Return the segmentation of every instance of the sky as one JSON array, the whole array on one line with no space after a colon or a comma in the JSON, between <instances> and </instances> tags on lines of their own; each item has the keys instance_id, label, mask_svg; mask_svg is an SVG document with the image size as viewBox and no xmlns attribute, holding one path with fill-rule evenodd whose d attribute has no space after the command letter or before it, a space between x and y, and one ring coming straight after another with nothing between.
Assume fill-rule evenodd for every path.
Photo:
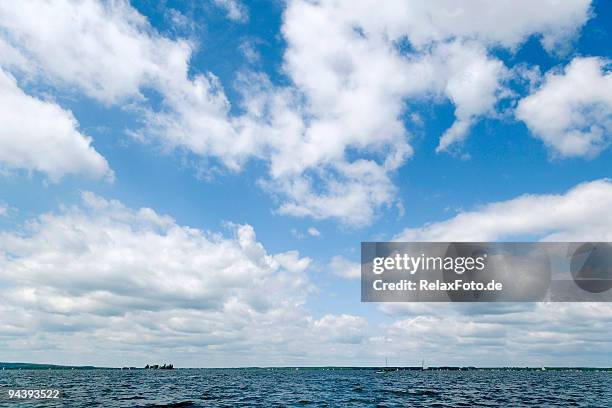
<instances>
[{"instance_id":1,"label":"sky","mask_svg":"<svg viewBox=\"0 0 612 408\"><path fill-rule=\"evenodd\" d=\"M37 0L24 3L0 1L0 360L109 366L140 365L165 361L183 367L358 365L419 365L423 358L431 365L547 365L612 366L612 308L607 304L366 304L360 302L359 251L361 241L612 241L612 76L610 72L612 4L603 0L397 1L290 0L104 1Z\"/></svg>"}]
</instances>

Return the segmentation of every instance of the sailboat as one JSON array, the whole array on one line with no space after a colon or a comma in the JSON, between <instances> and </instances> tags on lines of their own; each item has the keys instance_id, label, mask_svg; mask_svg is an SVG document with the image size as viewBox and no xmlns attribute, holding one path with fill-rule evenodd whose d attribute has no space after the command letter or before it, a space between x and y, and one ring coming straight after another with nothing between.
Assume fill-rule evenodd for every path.
<instances>
[{"instance_id":1,"label":"sailboat","mask_svg":"<svg viewBox=\"0 0 612 408\"><path fill-rule=\"evenodd\" d=\"M429 368L425 365L425 361L423 357L422 362L422 368L421 366L422 371L426 370Z\"/></svg>"},{"instance_id":2,"label":"sailboat","mask_svg":"<svg viewBox=\"0 0 612 408\"><path fill-rule=\"evenodd\" d=\"M388 360L389 359L385 358L385 366L384 368L380 368L377 372L378 373L386 373L394 371L397 371L397 369L395 369L388 367Z\"/></svg>"}]
</instances>

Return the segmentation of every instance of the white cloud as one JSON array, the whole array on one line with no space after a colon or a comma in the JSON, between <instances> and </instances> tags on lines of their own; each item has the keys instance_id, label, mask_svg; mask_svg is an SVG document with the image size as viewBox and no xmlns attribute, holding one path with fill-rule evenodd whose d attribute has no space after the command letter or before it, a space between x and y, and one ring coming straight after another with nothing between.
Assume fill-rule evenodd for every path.
<instances>
[{"instance_id":1,"label":"white cloud","mask_svg":"<svg viewBox=\"0 0 612 408\"><path fill-rule=\"evenodd\" d=\"M173 41L160 36L152 30L146 18L140 14L125 1L102 2L91 0L79 2L63 0L45 1L34 1L16 6L14 2L3 0L0 4L0 22L5 40L21 53L46 80L72 87L76 86L90 96L108 104L131 98L141 98L141 87L166 81L171 82L175 76L180 78L184 74L192 46L186 41Z\"/></svg>"},{"instance_id":2,"label":"white cloud","mask_svg":"<svg viewBox=\"0 0 612 408\"><path fill-rule=\"evenodd\" d=\"M610 307L604 303L546 303L450 304L400 303L381 305L379 309L395 319L382 333L376 344L385 346L389 354L420 353L430 365L441 364L490 365L588 365L597 366L608 365L602 359L609 359L611 350L607 347L602 348L603 334L611 328ZM612 220L607 209L612 205L612 181L605 179L578 185L563 194L532 195L526 194L510 200L486 204L472 211L462 212L450 219L404 230L393 239L400 241L487 241L521 239L552 241L607 241L611 240ZM459 345L464 353L455 352ZM480 350L471 354L465 350Z\"/></svg>"},{"instance_id":3,"label":"white cloud","mask_svg":"<svg viewBox=\"0 0 612 408\"><path fill-rule=\"evenodd\" d=\"M314 227L309 227L307 231L310 236L316 237L320 237L321 234L319 230Z\"/></svg>"},{"instance_id":4,"label":"white cloud","mask_svg":"<svg viewBox=\"0 0 612 408\"><path fill-rule=\"evenodd\" d=\"M3 69L71 91L75 89L104 104L127 104L148 123L140 135L152 135L168 146L219 159L227 168L238 171L249 157L268 162L271 175L261 184L281 197L280 212L323 219L333 217L353 226L370 223L377 208L394 203L393 173L413 154L402 120L405 101L415 98L449 99L455 106L456 123L441 138L439 150L444 150L465 138L471 125L481 117L493 114L507 69L487 49L498 45L515 49L530 35L541 33L544 46L550 51L569 39L587 19L590 1L532 1L462 2L320 2L290 1L283 18L283 34L288 45L283 67L293 85L275 88L264 75L243 75L238 86L244 95L242 115L233 117L219 81L212 73L191 74L189 63L195 45L187 41L164 38L128 2L58 1L19 3L0 0L0 63ZM425 352L444 363L516 362L517 354L529 364L544 354L584 357L585 349L606 345L611 313L605 305L534 305L492 314L454 305L436 306L435 311L416 318L404 310L399 321L370 328L363 317L348 315L311 316L304 305L311 288L305 272L311 261L294 251L268 255L250 226L236 226L232 238L184 226L149 209L135 209L85 193L83 205L33 219L18 231L0 233L1 293L0 347L16 359L52 353L58 360L90 358L96 363L150 362L151 354L187 365L239 365L343 362L348 365L359 361L380 364L389 353L396 353L400 362L416 364ZM436 240L489 240L536 234L546 239L610 239L611 182L602 180L575 187L563 195L524 196L460 214L449 220L403 231L400 238ZM77 132L74 118L55 104L30 98L11 82L6 85L38 110L50 109L77 142L79 157L98 157L86 138ZM334 256L329 269L346 278L358 277L359 264ZM161 95L161 108L156 112L144 97L150 89ZM27 166L61 176L70 170ZM411 45L410 52L400 52L396 44L407 38ZM108 167L98 165L89 170L105 175ZM605 78L601 64L595 78ZM466 352L457 354L457 343Z\"/></svg>"},{"instance_id":5,"label":"white cloud","mask_svg":"<svg viewBox=\"0 0 612 408\"><path fill-rule=\"evenodd\" d=\"M290 45L286 55L287 66L292 77L316 107L327 113L341 112L352 118L361 118L360 112L348 111L351 102L360 101L360 108L378 114L366 116L374 134L377 119L371 118L382 116L385 123L396 122L404 98L422 92L444 92L456 106L457 122L444 134L438 149L443 150L464 137L476 116L488 113L493 106L504 69L500 61L488 57L483 45L499 45L514 48L532 34L543 33L543 43L553 44L575 32L587 19L590 2L581 0L568 2L561 8L553 1L540 2L536 8L528 1L501 1L485 5L481 2L460 2L443 0L430 2L386 2L385 7L367 2L331 2L318 4L302 1L291 2L285 15L283 31ZM412 67L394 50L394 43L405 37L427 57L431 44L440 44L459 39L453 45L434 47L432 52L436 66L426 66L427 70ZM322 37L308 35L313 31L325 33Z\"/></svg>"},{"instance_id":6,"label":"white cloud","mask_svg":"<svg viewBox=\"0 0 612 408\"><path fill-rule=\"evenodd\" d=\"M525 366L536 367L541 365L556 366L608 366L611 350L605 338L606 334L612 327L610 316L611 306L605 303L534 303L528 304L469 305L447 304L415 305L397 304L404 311L391 315L400 318L389 324L372 346L384 348L387 354L400 356L413 355L425 358L428 365L442 365L449 364L485 366Z\"/></svg>"},{"instance_id":7,"label":"white cloud","mask_svg":"<svg viewBox=\"0 0 612 408\"><path fill-rule=\"evenodd\" d=\"M370 224L379 208L392 206L396 197L392 177L413 152L402 120L407 100L418 98L449 99L455 106L456 121L441 139L438 151L447 150L466 137L472 124L481 117L493 114L506 74L505 66L486 51L492 46L515 48L531 35L540 34L547 48L571 37L588 18L589 0L570 0L561 6L555 2L500 1L485 7L479 2L460 3L443 0L430 3L393 1L381 5L371 1L312 2L300 0L288 1L280 29L287 43L282 66L292 85L276 87L263 74L241 74L237 87L242 94L242 115L231 116L229 103L217 78L212 73L190 74L189 61L195 45L189 41L165 39L125 0L101 4L92 0L76 3L58 0L15 7L15 2L0 2L0 23L5 41L12 47L11 67L29 61L27 68L53 83L79 89L106 104L130 102L130 109L142 113L144 128L134 134L159 140L170 149L183 149L205 157L217 158L224 167L237 172L252 157L269 164L269 176L260 184L280 198L280 213L321 219L334 218L354 227ZM160 109L149 107L142 91L150 88L162 95ZM410 41L409 51L401 51L400 42ZM223 1L230 11L240 3Z\"/></svg>"},{"instance_id":8,"label":"white cloud","mask_svg":"<svg viewBox=\"0 0 612 408\"><path fill-rule=\"evenodd\" d=\"M167 147L185 147L197 154L219 157L227 167L236 169L244 156L253 154L251 147L237 142L227 142L235 138L235 133L227 115L229 104L216 77L209 73L189 75L189 62L195 45L185 40L173 40L162 36L126 1L101 2L92 0L77 2L55 0L50 2L34 1L16 7L14 2L0 0L0 23L7 48L23 58L13 57L11 66L26 72L32 80L38 79L66 90L76 89L106 105L116 104L142 116L146 128L143 132L159 136ZM144 94L144 90L153 90L162 95L160 110L155 110L149 106Z\"/></svg>"},{"instance_id":9,"label":"white cloud","mask_svg":"<svg viewBox=\"0 0 612 408\"><path fill-rule=\"evenodd\" d=\"M462 212L450 219L425 225L418 228L407 228L394 238L399 241L491 241L495 240L537 236L548 241L612 241L612 216L608 210L612 204L612 181L604 179L578 185L563 194L533 195L528 194L506 201L490 203L472 211Z\"/></svg>"},{"instance_id":10,"label":"white cloud","mask_svg":"<svg viewBox=\"0 0 612 408\"><path fill-rule=\"evenodd\" d=\"M438 150L445 150L465 138L470 127L480 117L493 114L507 71L502 62L488 54L487 45L500 45L514 48L532 34L543 33L545 42L552 43L570 35L586 21L590 2L574 1L559 8L552 2L546 2L534 10L528 2L501 2L489 7L471 3L438 2L430 8L419 3L387 2L384 7L368 2L329 2L317 3L297 0L289 2L283 18L282 31L288 45L284 58L285 71L293 81L300 98L296 103L293 94L268 111L274 124L278 117L290 117L293 133L286 131L282 142L272 141L271 171L279 190L287 194L288 202L281 206L281 212L318 218L340 217L352 208L350 218L342 221L356 226L370 223L377 209L393 203L396 193L390 177L412 153L408 135L401 120L406 99L428 97L448 97L456 107L456 122L442 137ZM368 172L352 175L346 170L357 162L346 162L347 151L379 154L377 160L368 160ZM304 171L327 165L328 169L322 183L314 183ZM406 37L416 49L404 55L397 46ZM515 15L499 26L498 15ZM459 16L442 21L436 20L440 16ZM377 180L375 188L370 180Z\"/></svg>"},{"instance_id":11,"label":"white cloud","mask_svg":"<svg viewBox=\"0 0 612 408\"><path fill-rule=\"evenodd\" d=\"M213 0L215 4L225 10L229 19L240 22L246 22L248 19L248 10L245 5L238 0Z\"/></svg>"},{"instance_id":12,"label":"white cloud","mask_svg":"<svg viewBox=\"0 0 612 408\"><path fill-rule=\"evenodd\" d=\"M560 2L553 0L545 0L535 3L528 0L503 0L492 2L485 0L468 1L438 0L423 2L418 0L387 2L384 7L372 8L368 2L360 2L354 6L356 13L365 14L370 13L370 26L380 26L382 22L386 22L390 36L407 35L411 42L420 48L432 42L438 42L458 37L478 40L483 42L515 49L531 35L538 33L542 36L541 41L547 50L552 51L554 46L558 46L571 39L590 16L591 0L573 0Z\"/></svg>"},{"instance_id":13,"label":"white cloud","mask_svg":"<svg viewBox=\"0 0 612 408\"><path fill-rule=\"evenodd\" d=\"M609 145L612 131L612 76L608 68L609 62L597 57L583 58L576 57L562 72L554 71L546 75L543 85L533 93L520 101L516 113L517 118L525 122L534 135L542 140L556 155L569 157L576 156L593 156Z\"/></svg>"},{"instance_id":14,"label":"white cloud","mask_svg":"<svg viewBox=\"0 0 612 408\"><path fill-rule=\"evenodd\" d=\"M308 236L307 235L311 237L320 237L321 235L320 231L313 227L309 227L304 233L300 230L294 228L290 230L291 234L296 238L302 240L300 239L304 239Z\"/></svg>"},{"instance_id":15,"label":"white cloud","mask_svg":"<svg viewBox=\"0 0 612 408\"><path fill-rule=\"evenodd\" d=\"M271 254L257 240L253 228L248 225L230 225L232 233L229 237L180 225L173 219L149 208L131 209L114 200L107 200L91 193L83 193L80 206L63 207L60 212L44 214L25 223L18 230L0 232L0 312L4 317L0 323L0 347L6 351L4 358L19 361L53 361L59 363L83 362L84 354L89 364L106 365L144 365L155 360L171 361L180 366L310 365L335 363L348 365L358 356L361 345L367 341L368 325L364 318L348 314L312 316L305 304L307 298L317 292L306 274L312 260L294 251Z\"/></svg>"},{"instance_id":16,"label":"white cloud","mask_svg":"<svg viewBox=\"0 0 612 408\"><path fill-rule=\"evenodd\" d=\"M516 304L512 305L402 304L384 305L383 312L394 319L375 324L358 315L326 313L316 318L306 308L307 297L315 293L306 273L311 261L295 251L271 254L257 240L253 230L249 225L233 226L233 235L228 237L180 225L170 217L146 208L132 209L86 192L81 205L33 218L17 230L0 232L0 314L0 343L6 359L49 362L50 354L56 363L82 363L85 354L89 363L100 365L145 365L153 358L183 366L251 366L256 365L381 364L387 356L393 364L418 364L423 356L428 364L602 365L602 352L611 355L606 336L612 325L610 307L603 304ZM587 190L602 188L602 196L584 192L584 201L612 196L610 183L586 185ZM335 262L345 272L356 265L339 256Z\"/></svg>"},{"instance_id":17,"label":"white cloud","mask_svg":"<svg viewBox=\"0 0 612 408\"><path fill-rule=\"evenodd\" d=\"M360 343L367 338L367 330L368 323L363 317L345 314L337 315L327 314L320 319L313 322L313 331L317 334L325 336L328 341L335 341L347 344L356 344Z\"/></svg>"},{"instance_id":18,"label":"white cloud","mask_svg":"<svg viewBox=\"0 0 612 408\"><path fill-rule=\"evenodd\" d=\"M567 2L561 7L554 1L539 2L535 8L530 1L501 1L490 4L482 2L460 2L443 0L430 2L386 2L383 7L377 2L333 2L317 3L298 0L289 3L284 19L283 32L288 42L288 49L285 55L286 68L292 78L307 97L311 108L329 125L335 125L339 134L362 131L361 141L396 133L401 140L404 127L398 120L405 98L434 94L446 95L455 105L457 121L443 136L437 150L441 151L464 138L477 117L490 113L496 100L505 71L502 62L487 55L486 47L499 45L513 49L533 34L542 33L543 42L549 46L572 36L588 18L590 1L580 0ZM397 49L396 43L406 38L415 49L406 59ZM323 33L319 36L311 36L312 32Z\"/></svg>"},{"instance_id":19,"label":"white cloud","mask_svg":"<svg viewBox=\"0 0 612 408\"><path fill-rule=\"evenodd\" d=\"M300 258L296 252L268 255L262 245L256 241L253 229L247 225L236 227L234 239L228 239L198 230L177 225L171 217L159 215L149 208L130 210L117 201L108 201L89 193L83 193L84 208L70 208L59 214L46 214L29 224L24 234L4 233L0 235L3 251L2 261L3 279L33 295L33 301L45 303L48 312L85 313L111 313L115 311L142 310L151 311L184 307L207 311L219 311L231 304L264 313L269 309L302 304L308 285L303 273L309 264L308 258ZM268 297L265 293L275 290L285 291L283 298Z\"/></svg>"},{"instance_id":20,"label":"white cloud","mask_svg":"<svg viewBox=\"0 0 612 408\"><path fill-rule=\"evenodd\" d=\"M280 213L301 217L309 216L316 219L335 218L349 225L362 226L369 224L374 216L374 210L384 204L391 205L394 195L395 189L384 169L373 161L360 160L356 162L339 165L337 170L329 170L318 177L311 177L298 175L292 176L285 176L270 184L270 188L285 193L288 199L279 209Z\"/></svg>"},{"instance_id":21,"label":"white cloud","mask_svg":"<svg viewBox=\"0 0 612 408\"><path fill-rule=\"evenodd\" d=\"M334 274L340 277L347 279L359 279L361 276L361 267L359 263L351 261L341 256L334 256L329 263L329 267Z\"/></svg>"},{"instance_id":22,"label":"white cloud","mask_svg":"<svg viewBox=\"0 0 612 408\"><path fill-rule=\"evenodd\" d=\"M182 361L181 365L217 365L281 364L306 358L308 350L358 341L363 319L347 315L313 318L302 305L313 289L305 272L312 261L295 251L270 255L256 239L253 228L247 225L233 226L234 235L230 237L179 225L171 217L159 214L148 208L133 210L116 201L104 199L90 193L84 193L82 205L43 215L28 222L18 231L0 232L0 266L2 270L0 308L5 319L0 324L0 344L18 358L42 348L53 349L57 360L87 357L92 361L123 365L122 358L144 365L151 356L169 355Z\"/></svg>"},{"instance_id":23,"label":"white cloud","mask_svg":"<svg viewBox=\"0 0 612 408\"><path fill-rule=\"evenodd\" d=\"M451 146L460 142L466 137L472 125L480 116L489 115L495 112L494 107L500 94L503 90L502 81L507 75L507 70L502 62L496 59L488 57L485 49L474 44L463 44L453 43L442 47L437 63L449 71L447 75L448 79L444 91L455 106L455 122L442 136L436 151L439 152L448 150Z\"/></svg>"},{"instance_id":24,"label":"white cloud","mask_svg":"<svg viewBox=\"0 0 612 408\"><path fill-rule=\"evenodd\" d=\"M91 145L91 139L79 132L77 122L71 113L63 109L53 102L41 100L26 94L18 87L15 78L0 69L0 121L2 125L0 129L0 167L7 169L20 169L30 171L38 171L46 174L54 181L68 174L84 174L92 177L112 179L113 175L106 161Z\"/></svg>"},{"instance_id":25,"label":"white cloud","mask_svg":"<svg viewBox=\"0 0 612 408\"><path fill-rule=\"evenodd\" d=\"M254 64L259 63L261 59L261 55L256 46L256 41L250 40L243 40L239 46L239 50L245 58L249 63Z\"/></svg>"}]
</instances>

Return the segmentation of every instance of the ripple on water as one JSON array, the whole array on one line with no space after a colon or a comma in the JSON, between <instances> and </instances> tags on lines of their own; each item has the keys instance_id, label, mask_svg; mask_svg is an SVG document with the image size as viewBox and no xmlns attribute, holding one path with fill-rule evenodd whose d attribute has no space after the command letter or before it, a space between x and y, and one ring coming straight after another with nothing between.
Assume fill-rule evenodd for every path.
<instances>
[{"instance_id":1,"label":"ripple on water","mask_svg":"<svg viewBox=\"0 0 612 408\"><path fill-rule=\"evenodd\" d=\"M313 370L219 369L193 369L160 373L142 370L130 370L129 374L116 370L61 370L41 371L31 370L4 370L0 376L0 386L61 388L66 396L62 402L46 402L35 405L25 402L11 403L11 407L106 407L110 408L137 407L221 407L316 406L351 407L355 406L380 407L414 406L447 408L452 407L528 407L532 406L561 407L612 407L612 372L574 372L548 371L544 373L533 371L401 371L382 376L371 370Z\"/></svg>"}]
</instances>

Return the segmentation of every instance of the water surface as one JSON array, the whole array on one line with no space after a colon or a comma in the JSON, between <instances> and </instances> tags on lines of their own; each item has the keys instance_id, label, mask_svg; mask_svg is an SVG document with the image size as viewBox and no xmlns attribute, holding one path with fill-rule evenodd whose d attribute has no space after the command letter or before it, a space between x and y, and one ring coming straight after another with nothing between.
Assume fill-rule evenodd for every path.
<instances>
[{"instance_id":1,"label":"water surface","mask_svg":"<svg viewBox=\"0 0 612 408\"><path fill-rule=\"evenodd\" d=\"M426 407L533 407L612 407L612 372L580 371L479 371L400 371L382 374L372 370L354 369L318 370L272 369L186 369L164 370L10 370L0 371L0 386L23 387L56 387L63 390L64 395L62 401L0 402L1 406L14 407L214 407L326 406L333 407L398 407L403 406Z\"/></svg>"}]
</instances>

